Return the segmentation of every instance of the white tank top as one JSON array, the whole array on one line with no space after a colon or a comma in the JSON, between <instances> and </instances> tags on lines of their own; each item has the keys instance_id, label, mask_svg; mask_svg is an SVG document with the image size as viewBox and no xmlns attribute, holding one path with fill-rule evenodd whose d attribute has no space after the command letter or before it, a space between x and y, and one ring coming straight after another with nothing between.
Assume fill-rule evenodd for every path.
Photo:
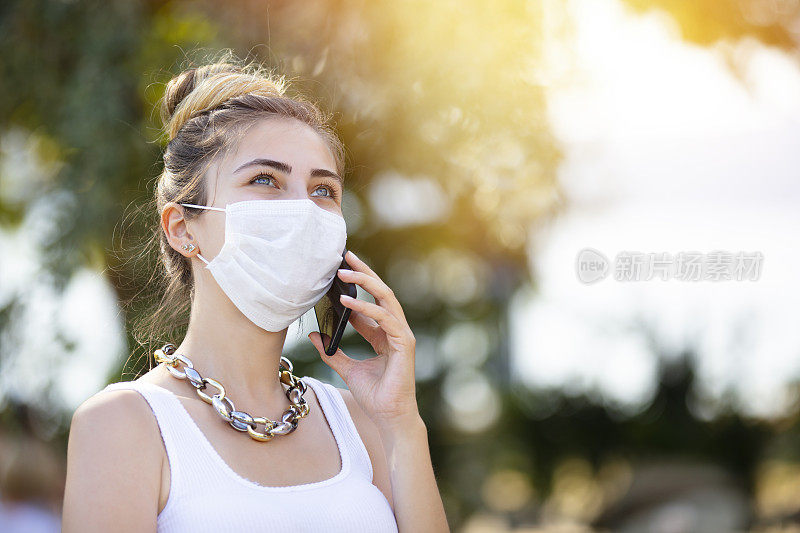
<instances>
[{"instance_id":1,"label":"white tank top","mask_svg":"<svg viewBox=\"0 0 800 533\"><path fill-rule=\"evenodd\" d=\"M291 486L262 486L237 474L214 449L176 395L164 388L148 382L126 381L110 384L103 390L120 389L135 389L146 399L155 415L164 443L169 462L171 482L167 503L156 519L158 533L201 532L279 532L292 531L315 532L398 532L396 521L386 496L372 483L372 463L341 394L335 386L307 376L302 378L313 389L337 443L340 455L341 469L335 476L321 481Z\"/></svg>"}]
</instances>

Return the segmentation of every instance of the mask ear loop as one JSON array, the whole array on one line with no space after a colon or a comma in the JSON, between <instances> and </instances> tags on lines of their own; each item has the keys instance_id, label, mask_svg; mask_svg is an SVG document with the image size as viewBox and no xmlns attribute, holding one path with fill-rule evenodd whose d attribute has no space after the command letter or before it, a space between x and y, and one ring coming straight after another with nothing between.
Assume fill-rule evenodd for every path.
<instances>
[{"instance_id":1,"label":"mask ear loop","mask_svg":"<svg viewBox=\"0 0 800 533\"><path fill-rule=\"evenodd\" d=\"M181 203L180 205L198 208L214 210L226 212L226 209L222 208L207 206L185 203ZM210 263L198 252L197 257L200 259L207 265Z\"/></svg>"},{"instance_id":2,"label":"mask ear loop","mask_svg":"<svg viewBox=\"0 0 800 533\"><path fill-rule=\"evenodd\" d=\"M222 211L226 211L226 209L217 207L207 206L185 203L181 203L180 205L204 209L208 209Z\"/></svg>"}]
</instances>

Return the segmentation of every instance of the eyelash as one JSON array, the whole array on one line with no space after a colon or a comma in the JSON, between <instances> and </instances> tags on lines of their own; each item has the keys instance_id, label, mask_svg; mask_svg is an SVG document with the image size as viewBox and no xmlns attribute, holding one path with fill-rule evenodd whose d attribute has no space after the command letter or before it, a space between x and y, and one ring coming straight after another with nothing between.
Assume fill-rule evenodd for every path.
<instances>
[{"instance_id":1,"label":"eyelash","mask_svg":"<svg viewBox=\"0 0 800 533\"><path fill-rule=\"evenodd\" d=\"M324 184L324 186L329 192L329 198L334 200L338 200L338 194L336 190L333 186L328 184ZM273 180L277 179L271 174L267 173L260 173L254 177L250 182L252 184L257 180L261 178L269 178Z\"/></svg>"}]
</instances>

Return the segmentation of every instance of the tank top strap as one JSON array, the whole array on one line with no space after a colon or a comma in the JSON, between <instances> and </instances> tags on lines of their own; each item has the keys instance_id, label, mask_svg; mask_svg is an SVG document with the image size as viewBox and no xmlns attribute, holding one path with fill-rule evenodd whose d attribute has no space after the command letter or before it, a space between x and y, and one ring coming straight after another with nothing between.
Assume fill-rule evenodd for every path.
<instances>
[{"instance_id":1,"label":"tank top strap","mask_svg":"<svg viewBox=\"0 0 800 533\"><path fill-rule=\"evenodd\" d=\"M148 403L156 419L168 459L170 474L170 494L168 503L180 499L184 493L195 491L200 487L218 484L225 479L217 469L208 468L209 462L205 456L203 447L198 445L198 436L190 425L191 421L179 399L170 391L152 383L139 381L123 381L108 385L104 390L129 389L135 390L143 396Z\"/></svg>"},{"instance_id":2,"label":"tank top strap","mask_svg":"<svg viewBox=\"0 0 800 533\"><path fill-rule=\"evenodd\" d=\"M338 434L342 436L344 446L352 461L353 470L363 476L371 483L373 476L373 467L367 450L360 436L341 393L336 387L330 384L309 376L301 378L310 382L321 403L323 409L328 417L328 423L337 430Z\"/></svg>"}]
</instances>

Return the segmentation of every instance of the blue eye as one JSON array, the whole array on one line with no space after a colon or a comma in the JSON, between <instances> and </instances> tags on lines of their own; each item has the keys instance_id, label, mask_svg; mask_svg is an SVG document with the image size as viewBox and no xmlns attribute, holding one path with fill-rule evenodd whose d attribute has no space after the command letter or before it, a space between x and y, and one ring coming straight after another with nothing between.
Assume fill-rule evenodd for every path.
<instances>
[{"instance_id":1,"label":"blue eye","mask_svg":"<svg viewBox=\"0 0 800 533\"><path fill-rule=\"evenodd\" d=\"M328 195L321 197L328 198L335 201L338 199L338 195L337 190L335 186L332 181L328 182L326 181L314 190L324 189L328 191ZM257 183L258 180L266 179L269 180L275 180L276 178L272 175L266 172L262 172L253 178L249 183L252 184ZM265 182L260 182L257 184L269 184L270 181Z\"/></svg>"},{"instance_id":2,"label":"blue eye","mask_svg":"<svg viewBox=\"0 0 800 533\"><path fill-rule=\"evenodd\" d=\"M271 174L265 173L260 173L249 182L251 183L255 183L257 179L258 180L260 179L267 178L271 180L272 180L276 179Z\"/></svg>"},{"instance_id":3,"label":"blue eye","mask_svg":"<svg viewBox=\"0 0 800 533\"><path fill-rule=\"evenodd\" d=\"M335 200L338 198L338 194L335 188L331 185L322 184L316 189L314 190L321 190L319 189L327 190L328 193L325 197Z\"/></svg>"}]
</instances>

